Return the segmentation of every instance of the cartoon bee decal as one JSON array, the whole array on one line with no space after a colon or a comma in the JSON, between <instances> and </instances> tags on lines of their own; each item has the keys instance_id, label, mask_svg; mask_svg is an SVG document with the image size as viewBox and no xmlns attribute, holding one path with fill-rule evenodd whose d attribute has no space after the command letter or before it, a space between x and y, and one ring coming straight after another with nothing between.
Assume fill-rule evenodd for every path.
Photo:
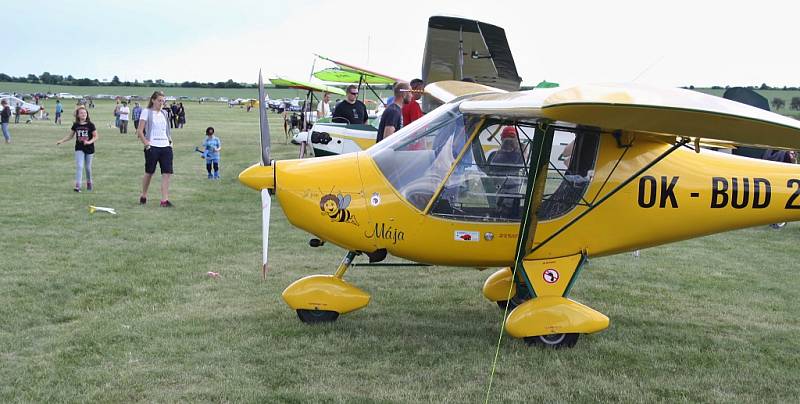
<instances>
[{"instance_id":1,"label":"cartoon bee decal","mask_svg":"<svg viewBox=\"0 0 800 404\"><path fill-rule=\"evenodd\" d=\"M320 207L322 214L328 216L332 221L336 222L349 223L358 226L358 223L355 217L347 208L351 201L351 196L347 195L343 196L340 192L339 195L327 194L322 197L320 201Z\"/></svg>"}]
</instances>

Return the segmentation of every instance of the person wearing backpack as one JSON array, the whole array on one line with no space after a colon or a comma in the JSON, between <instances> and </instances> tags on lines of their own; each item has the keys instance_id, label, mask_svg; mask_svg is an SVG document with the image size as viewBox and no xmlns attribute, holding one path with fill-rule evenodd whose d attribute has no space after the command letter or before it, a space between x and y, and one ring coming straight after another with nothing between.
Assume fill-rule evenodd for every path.
<instances>
[{"instance_id":1,"label":"person wearing backpack","mask_svg":"<svg viewBox=\"0 0 800 404\"><path fill-rule=\"evenodd\" d=\"M160 91L155 91L150 98L147 108L142 110L137 131L137 136L144 146L145 164L145 172L142 182L142 192L139 199L139 204L146 204L148 190L152 177L155 172L156 164L160 166L162 177L160 207L175 207L169 200L169 185L171 176L173 172L173 154L169 120L164 106L166 102L164 93Z\"/></svg>"}]
</instances>

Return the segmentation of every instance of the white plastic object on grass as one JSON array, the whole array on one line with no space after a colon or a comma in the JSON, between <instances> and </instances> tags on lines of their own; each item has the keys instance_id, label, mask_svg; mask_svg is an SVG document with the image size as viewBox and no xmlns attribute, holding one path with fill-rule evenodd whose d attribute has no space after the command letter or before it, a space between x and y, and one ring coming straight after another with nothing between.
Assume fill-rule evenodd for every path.
<instances>
[{"instance_id":1,"label":"white plastic object on grass","mask_svg":"<svg viewBox=\"0 0 800 404\"><path fill-rule=\"evenodd\" d=\"M114 208L104 207L102 207L90 205L89 208L89 212L94 214L97 210L98 211L109 213L113 215L116 215L117 213Z\"/></svg>"}]
</instances>

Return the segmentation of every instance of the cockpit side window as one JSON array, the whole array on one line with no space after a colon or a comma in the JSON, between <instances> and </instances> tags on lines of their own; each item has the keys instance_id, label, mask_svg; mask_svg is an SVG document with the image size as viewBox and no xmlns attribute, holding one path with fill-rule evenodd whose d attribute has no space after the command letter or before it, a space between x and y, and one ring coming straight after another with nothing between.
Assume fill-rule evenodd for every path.
<instances>
[{"instance_id":1,"label":"cockpit side window","mask_svg":"<svg viewBox=\"0 0 800 404\"><path fill-rule=\"evenodd\" d=\"M525 210L525 199L533 140L537 133L537 121L512 121L460 113L457 104L447 104L435 110L367 150L383 174L403 198L419 210L436 216L458 220L493 222L519 222ZM583 202L583 196L592 177L599 141L598 131L592 129L561 124L556 126L543 200L537 214L539 220L552 220L564 215Z\"/></svg>"},{"instance_id":2,"label":"cockpit side window","mask_svg":"<svg viewBox=\"0 0 800 404\"><path fill-rule=\"evenodd\" d=\"M459 220L494 222L514 222L520 220L525 208L525 195L531 156L531 146L535 135L534 122L506 122L498 120L487 120L473 141L469 151L457 163L438 196L430 211L432 215ZM582 130L566 127L556 130L542 205L537 213L540 220L550 220L566 214L580 202L590 179L597 150L597 135L587 137Z\"/></svg>"}]
</instances>

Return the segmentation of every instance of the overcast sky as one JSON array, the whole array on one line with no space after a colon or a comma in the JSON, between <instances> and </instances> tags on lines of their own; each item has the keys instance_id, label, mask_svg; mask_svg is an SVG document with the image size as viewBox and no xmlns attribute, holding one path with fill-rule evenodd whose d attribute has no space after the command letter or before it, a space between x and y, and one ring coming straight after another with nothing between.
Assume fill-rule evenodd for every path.
<instances>
[{"instance_id":1,"label":"overcast sky","mask_svg":"<svg viewBox=\"0 0 800 404\"><path fill-rule=\"evenodd\" d=\"M788 1L713 2L709 1L580 1L516 2L459 0L391 1L299 1L215 0L114 2L95 0L51 2L3 1L0 13L4 49L0 63L0 72L16 76L45 72L110 80L115 74L123 80L163 79L170 82L195 81L256 81L259 67L269 74L308 80L315 53L361 65L389 75L411 79L420 75L428 17L443 14L478 19L504 28L520 74L525 84L534 84L544 79L565 84L583 82L635 82L671 86L749 85L800 86L800 50L795 45L800 26L800 3ZM317 70L329 66L317 61Z\"/></svg>"}]
</instances>

